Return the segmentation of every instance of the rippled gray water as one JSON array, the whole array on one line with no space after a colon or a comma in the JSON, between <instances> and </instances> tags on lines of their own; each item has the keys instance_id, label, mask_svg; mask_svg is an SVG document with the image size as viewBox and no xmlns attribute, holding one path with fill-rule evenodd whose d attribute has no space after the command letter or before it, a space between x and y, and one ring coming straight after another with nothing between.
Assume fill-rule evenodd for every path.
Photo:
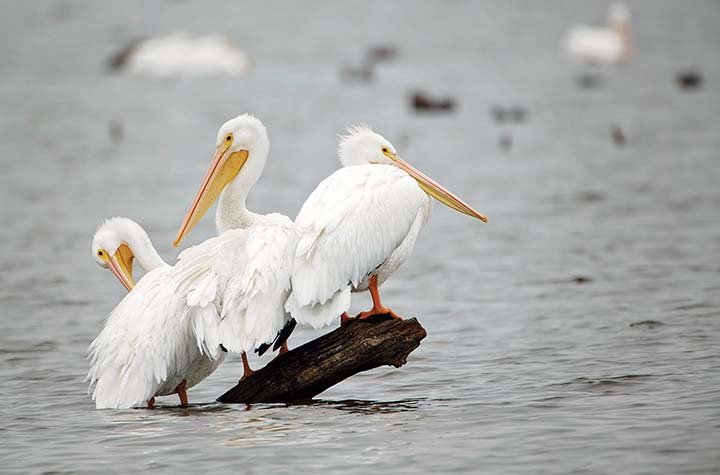
<instances>
[{"instance_id":1,"label":"rippled gray water","mask_svg":"<svg viewBox=\"0 0 720 475\"><path fill-rule=\"evenodd\" d=\"M431 2L421 6L412 2L292 3L186 2L160 3L54 1L0 3L0 259L0 436L0 471L24 473L158 470L216 473L418 473L429 472L508 473L717 473L720 469L720 175L719 88L720 5L715 2L633 1L638 56L629 67L603 74L603 87L584 91L573 83L578 71L557 53L561 33L576 21L601 22L605 2ZM159 410L96 411L85 391L85 349L124 290L90 260L90 236L103 217L125 214L144 224L164 257L174 258L170 241L209 160L217 126L227 118L244 111L254 111L270 129L272 149L266 172L249 199L253 209L296 214L305 196L337 166L334 135L351 122L366 121L393 141L408 160L449 186L491 218L487 226L437 206L409 263L383 288L385 301L401 314L417 315L429 334L403 369L381 368L354 377L322 394L315 404L227 406L212 402L240 375L239 358L231 358L210 378L190 393L192 408L178 409L173 398L161 399ZM132 38L178 30L200 33L221 30L256 58L256 71L248 78L158 82L107 74L104 61ZM341 66L358 61L368 45L395 44L399 59L379 67L371 84L346 84L339 78ZM407 93L416 88L456 97L460 108L448 115L414 115L408 108ZM496 125L487 110L494 104L526 106L530 115L522 125ZM680 92L672 80L680 68L698 68L705 76L701 89ZM610 141L610 125L619 123L628 139L621 149ZM213 235L212 221L206 219L191 237L194 243ZM319 334L304 329L290 339L293 347ZM114 141L108 134L109 123L122 124L123 137ZM511 150L497 148L501 134L512 135ZM370 299L357 295L354 308L363 309Z\"/></svg>"}]
</instances>

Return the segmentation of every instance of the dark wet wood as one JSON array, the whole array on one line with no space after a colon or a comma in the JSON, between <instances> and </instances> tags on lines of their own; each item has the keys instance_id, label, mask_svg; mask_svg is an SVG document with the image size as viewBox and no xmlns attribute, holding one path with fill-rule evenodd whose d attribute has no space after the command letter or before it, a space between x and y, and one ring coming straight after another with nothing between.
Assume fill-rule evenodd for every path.
<instances>
[{"instance_id":1,"label":"dark wet wood","mask_svg":"<svg viewBox=\"0 0 720 475\"><path fill-rule=\"evenodd\" d=\"M386 365L400 367L406 363L408 355L420 345L420 341L426 336L426 331L415 318L404 320L393 319L386 315L379 315L365 320L353 319L344 326L277 357L266 366L240 382L217 399L224 403L254 403L287 402L310 399L336 384L357 373Z\"/></svg>"}]
</instances>

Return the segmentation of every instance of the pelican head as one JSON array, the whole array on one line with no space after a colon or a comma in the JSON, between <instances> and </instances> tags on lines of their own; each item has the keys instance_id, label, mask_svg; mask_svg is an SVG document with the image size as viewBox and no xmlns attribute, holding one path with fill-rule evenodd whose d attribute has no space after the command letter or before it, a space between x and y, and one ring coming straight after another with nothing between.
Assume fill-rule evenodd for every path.
<instances>
[{"instance_id":1,"label":"pelican head","mask_svg":"<svg viewBox=\"0 0 720 475\"><path fill-rule=\"evenodd\" d=\"M264 167L269 147L269 141L266 129L260 120L248 114L243 114L224 123L219 130L216 142L216 149L209 167L199 189L182 222L175 239L173 245L177 247L185 236L204 215L221 194L223 190L239 176L243 177L241 185L247 187L252 186L259 177Z\"/></svg>"},{"instance_id":2,"label":"pelican head","mask_svg":"<svg viewBox=\"0 0 720 475\"><path fill-rule=\"evenodd\" d=\"M456 211L481 220L487 223L487 217L479 213L450 191L400 158L395 148L389 141L366 126L357 126L347 129L346 135L340 137L339 156L343 167L368 164L381 164L394 166L400 168L417 181L420 188L430 196Z\"/></svg>"},{"instance_id":3,"label":"pelican head","mask_svg":"<svg viewBox=\"0 0 720 475\"><path fill-rule=\"evenodd\" d=\"M105 221L97 230L92 240L92 251L94 259L100 266L111 270L129 292L134 286L133 269L134 254L128 242L137 234L146 235L143 229L136 223L128 218L116 217Z\"/></svg>"}]
</instances>

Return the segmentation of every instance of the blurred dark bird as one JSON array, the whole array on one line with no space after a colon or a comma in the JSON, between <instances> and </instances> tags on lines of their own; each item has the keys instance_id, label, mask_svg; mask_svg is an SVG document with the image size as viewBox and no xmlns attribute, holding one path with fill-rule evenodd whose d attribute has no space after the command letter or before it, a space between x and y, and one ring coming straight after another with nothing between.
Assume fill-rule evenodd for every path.
<instances>
[{"instance_id":1,"label":"blurred dark bird","mask_svg":"<svg viewBox=\"0 0 720 475\"><path fill-rule=\"evenodd\" d=\"M394 59L397 55L397 51L393 46L376 46L369 48L361 62L357 65L346 65L341 68L341 78L347 82L371 82L374 77L374 70L377 64L381 62L386 62Z\"/></svg>"},{"instance_id":2,"label":"blurred dark bird","mask_svg":"<svg viewBox=\"0 0 720 475\"><path fill-rule=\"evenodd\" d=\"M676 76L676 83L678 87L682 90L691 90L699 88L702 84L703 80L702 74L697 71L680 71Z\"/></svg>"},{"instance_id":3,"label":"blurred dark bird","mask_svg":"<svg viewBox=\"0 0 720 475\"><path fill-rule=\"evenodd\" d=\"M602 75L590 73L582 73L575 77L575 84L582 89L594 89L600 87L604 85L604 78Z\"/></svg>"},{"instance_id":4,"label":"blurred dark bird","mask_svg":"<svg viewBox=\"0 0 720 475\"><path fill-rule=\"evenodd\" d=\"M396 58L397 54L397 50L395 47L387 45L380 45L369 48L367 55L367 59L374 63L392 60Z\"/></svg>"},{"instance_id":5,"label":"blurred dark bird","mask_svg":"<svg viewBox=\"0 0 720 475\"><path fill-rule=\"evenodd\" d=\"M505 107L498 105L493 105L490 110L491 117L498 123L520 123L525 121L529 111L522 106Z\"/></svg>"},{"instance_id":6,"label":"blurred dark bird","mask_svg":"<svg viewBox=\"0 0 720 475\"><path fill-rule=\"evenodd\" d=\"M618 148L622 148L626 142L626 137L622 129L619 125L616 124L611 126L611 136L614 143Z\"/></svg>"},{"instance_id":7,"label":"blurred dark bird","mask_svg":"<svg viewBox=\"0 0 720 475\"><path fill-rule=\"evenodd\" d=\"M109 122L108 127L108 134L110 139L112 143L116 144L121 142L124 136L124 127L122 122L114 119Z\"/></svg>"},{"instance_id":8,"label":"blurred dark bird","mask_svg":"<svg viewBox=\"0 0 720 475\"><path fill-rule=\"evenodd\" d=\"M500 150L504 151L508 151L512 148L513 142L512 136L508 133L504 133L500 135L498 142L498 146Z\"/></svg>"},{"instance_id":9,"label":"blurred dark bird","mask_svg":"<svg viewBox=\"0 0 720 475\"><path fill-rule=\"evenodd\" d=\"M364 61L359 65L346 65L341 68L341 78L346 82L367 83L372 81L374 76L374 64L369 61Z\"/></svg>"},{"instance_id":10,"label":"blurred dark bird","mask_svg":"<svg viewBox=\"0 0 720 475\"><path fill-rule=\"evenodd\" d=\"M454 98L448 97L436 98L419 91L411 93L410 100L413 110L419 112L423 111L434 112L449 112L454 110L456 106Z\"/></svg>"}]
</instances>

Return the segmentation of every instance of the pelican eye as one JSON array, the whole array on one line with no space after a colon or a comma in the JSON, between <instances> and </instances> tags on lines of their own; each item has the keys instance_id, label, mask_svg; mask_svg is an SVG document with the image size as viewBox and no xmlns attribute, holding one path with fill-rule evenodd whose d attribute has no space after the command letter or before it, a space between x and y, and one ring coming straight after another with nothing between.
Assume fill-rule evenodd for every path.
<instances>
[{"instance_id":1,"label":"pelican eye","mask_svg":"<svg viewBox=\"0 0 720 475\"><path fill-rule=\"evenodd\" d=\"M232 136L231 135L227 135L229 136L226 136L226 141L229 142L232 140Z\"/></svg>"},{"instance_id":2,"label":"pelican eye","mask_svg":"<svg viewBox=\"0 0 720 475\"><path fill-rule=\"evenodd\" d=\"M102 257L103 255L103 251L101 250L98 251L98 256Z\"/></svg>"},{"instance_id":3,"label":"pelican eye","mask_svg":"<svg viewBox=\"0 0 720 475\"><path fill-rule=\"evenodd\" d=\"M382 150L383 153L389 153L389 149L387 147L383 147Z\"/></svg>"}]
</instances>

